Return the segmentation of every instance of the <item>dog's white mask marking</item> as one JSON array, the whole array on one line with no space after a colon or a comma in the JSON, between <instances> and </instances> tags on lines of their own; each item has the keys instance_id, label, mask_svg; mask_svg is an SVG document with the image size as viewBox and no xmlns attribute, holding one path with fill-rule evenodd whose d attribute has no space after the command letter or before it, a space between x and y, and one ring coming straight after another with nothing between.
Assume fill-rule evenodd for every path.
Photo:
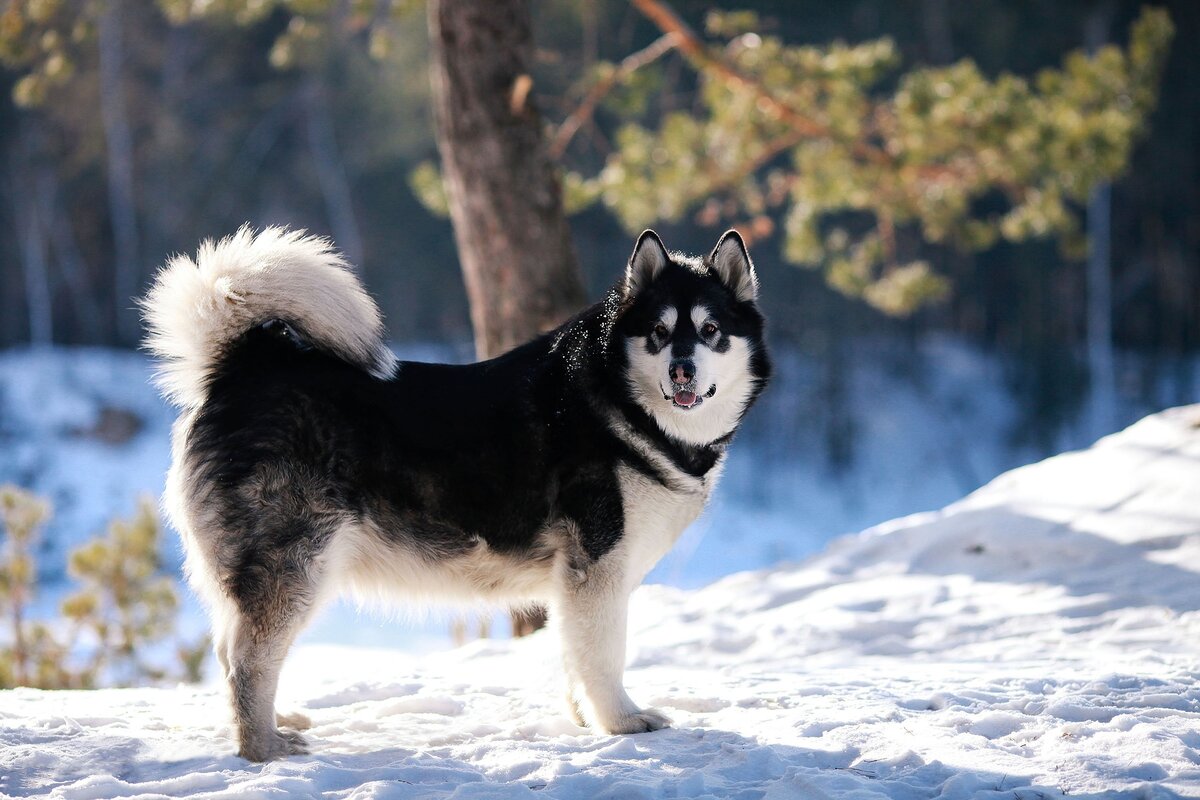
<instances>
[{"instance_id":1,"label":"dog's white mask marking","mask_svg":"<svg viewBox=\"0 0 1200 800\"><path fill-rule=\"evenodd\" d=\"M639 405L652 416L666 434L682 442L694 445L709 444L732 432L738 423L753 393L754 379L751 373L751 350L746 338L735 336L726 337L728 348L716 349L723 336L709 309L700 303L687 311L687 317L700 336L690 357L696 371L692 380L695 387L696 400L690 407L683 407L674 400L671 371L672 353L670 342L679 321L679 310L671 306L664 308L658 323L666 328L668 338L657 352L651 352L646 337L630 337L626 341L630 383ZM716 330L705 336L706 325L713 325Z\"/></svg>"}]
</instances>

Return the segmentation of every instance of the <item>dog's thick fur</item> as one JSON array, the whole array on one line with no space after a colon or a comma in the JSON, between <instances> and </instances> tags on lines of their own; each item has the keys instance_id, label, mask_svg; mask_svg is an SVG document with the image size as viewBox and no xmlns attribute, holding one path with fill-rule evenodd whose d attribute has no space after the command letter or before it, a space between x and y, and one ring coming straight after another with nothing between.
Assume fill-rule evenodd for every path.
<instances>
[{"instance_id":1,"label":"dog's thick fur","mask_svg":"<svg viewBox=\"0 0 1200 800\"><path fill-rule=\"evenodd\" d=\"M547 605L561 638L569 709L577 721L615 734L655 730L669 723L662 714L635 705L622 687L628 595L702 509L720 473L726 447L743 415L765 385L769 373L754 270L740 236L728 232L704 260L668 253L653 231L640 236L624 277L605 299L557 329L492 361L462 366L396 362L385 344L378 309L328 241L272 228L256 234L247 229L166 264L145 301L149 348L160 358L160 386L182 410L173 432L173 457L164 504L184 540L190 581L211 609L216 654L229 684L242 757L260 761L305 751L298 732L278 729L274 701L280 668L292 640L321 603L333 595Z\"/></svg>"}]
</instances>

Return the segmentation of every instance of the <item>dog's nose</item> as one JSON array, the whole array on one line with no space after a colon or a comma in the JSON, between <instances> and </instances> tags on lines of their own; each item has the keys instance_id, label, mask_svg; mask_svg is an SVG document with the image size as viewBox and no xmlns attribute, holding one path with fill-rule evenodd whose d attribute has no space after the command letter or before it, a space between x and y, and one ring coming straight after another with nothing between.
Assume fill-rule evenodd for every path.
<instances>
[{"instance_id":1,"label":"dog's nose","mask_svg":"<svg viewBox=\"0 0 1200 800\"><path fill-rule=\"evenodd\" d=\"M669 368L669 373L671 380L674 384L683 385L691 383L695 375L695 365L691 359L676 359L671 362Z\"/></svg>"}]
</instances>

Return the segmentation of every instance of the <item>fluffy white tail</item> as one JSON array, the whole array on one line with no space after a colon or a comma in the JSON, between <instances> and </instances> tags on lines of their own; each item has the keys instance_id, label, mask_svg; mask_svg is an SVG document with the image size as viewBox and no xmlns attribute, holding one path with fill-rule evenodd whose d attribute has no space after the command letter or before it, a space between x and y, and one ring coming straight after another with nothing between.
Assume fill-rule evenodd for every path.
<instances>
[{"instance_id":1,"label":"fluffy white tail","mask_svg":"<svg viewBox=\"0 0 1200 800\"><path fill-rule=\"evenodd\" d=\"M183 255L173 257L159 272L142 305L148 327L147 348L161 359L156 380L167 399L185 409L203 404L212 372L226 347L251 327L276 318L289 322L316 345L382 378L392 373L395 358L383 340L383 322L377 306L329 240L271 226L257 234L245 226L234 235L215 242L209 239L201 244L195 260Z\"/></svg>"}]
</instances>

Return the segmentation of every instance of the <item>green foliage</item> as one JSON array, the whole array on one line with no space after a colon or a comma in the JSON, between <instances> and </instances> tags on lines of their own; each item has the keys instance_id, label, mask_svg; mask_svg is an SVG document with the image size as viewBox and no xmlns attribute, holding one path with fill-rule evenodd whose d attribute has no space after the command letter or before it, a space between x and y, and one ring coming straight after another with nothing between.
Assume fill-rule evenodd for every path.
<instances>
[{"instance_id":1,"label":"green foliage","mask_svg":"<svg viewBox=\"0 0 1200 800\"><path fill-rule=\"evenodd\" d=\"M59 679L62 650L44 624L27 621L28 608L33 598L36 578L36 565L32 552L39 529L50 516L50 507L45 501L14 487L0 487L0 520L6 533L3 551L0 555L0 612L7 618L11 640L0 652L0 686L27 685L42 685L42 681Z\"/></svg>"},{"instance_id":2,"label":"green foliage","mask_svg":"<svg viewBox=\"0 0 1200 800\"><path fill-rule=\"evenodd\" d=\"M757 22L753 14L712 14L707 30L733 37L720 55L693 59L701 78L699 113L666 113L654 128L630 121L618 131L615 150L596 176L571 179L610 208L631 232L653 219L678 220L699 207L702 222L751 220L754 228L771 230L770 216L781 216L784 258L799 265L823 269L830 285L892 314L905 314L946 294L948 282L912 253L915 239L971 250L987 249L998 241L1056 237L1065 255L1079 258L1085 251L1077 210L1095 186L1120 175L1156 101L1158 81L1174 28L1165 10L1145 9L1133 26L1127 49L1107 45L1092 55L1069 53L1060 68L1043 70L1032 81L1008 73L989 80L970 59L944 67L914 69L895 79L898 50L889 38L853 46L838 42L826 47L798 47L750 31Z\"/></svg>"},{"instance_id":3,"label":"green foliage","mask_svg":"<svg viewBox=\"0 0 1200 800\"><path fill-rule=\"evenodd\" d=\"M157 9L175 26L197 21L232 24L245 28L259 22L278 7L289 13L289 24L272 46L268 60L280 69L313 62L322 57L335 23L339 32L365 33L371 55L381 60L390 57L394 23L412 14L421 3L417 0L401 0L388 4L389 14L380 14L377 0L352 0L348 3L335 3L331 0L156 0ZM72 78L81 59L91 44L108 6L104 0L12 0L0 16L0 64L23 72L13 87L14 102L23 107L40 106L54 89L62 87Z\"/></svg>"},{"instance_id":4,"label":"green foliage","mask_svg":"<svg viewBox=\"0 0 1200 800\"><path fill-rule=\"evenodd\" d=\"M21 68L25 73L14 83L13 96L15 104L26 107L40 105L50 91L65 84L76 72L78 47L94 35L96 20L103 6L94 0L75 2L71 0L12 0L0 15L0 64Z\"/></svg>"},{"instance_id":5,"label":"green foliage","mask_svg":"<svg viewBox=\"0 0 1200 800\"><path fill-rule=\"evenodd\" d=\"M161 572L158 551L160 529L156 513L149 502L143 502L133 520L115 520L110 525L107 536L95 539L72 552L69 563L70 574L84 587L64 601L61 609L64 616L94 637L96 647L91 669L94 675L104 662L122 682L135 683L143 679L160 680L166 672L141 660L140 645L160 641L173 631L178 602L172 579Z\"/></svg>"},{"instance_id":6,"label":"green foliage","mask_svg":"<svg viewBox=\"0 0 1200 800\"><path fill-rule=\"evenodd\" d=\"M174 675L147 657L147 650L168 641L174 633L178 602L173 579L162 572L159 557L160 526L152 504L144 500L133 520L113 520L105 536L90 541L71 553L69 571L81 588L62 601L59 620L37 621L26 619L36 585L36 566L31 552L40 527L49 517L49 504L26 491L10 486L0 488L0 516L7 539L0 566L0 611L9 619L8 641L0 648L0 687L24 685L45 688L89 688L104 682L128 685L176 677L197 682L208 647L207 641L176 646L180 666Z\"/></svg>"},{"instance_id":7,"label":"green foliage","mask_svg":"<svg viewBox=\"0 0 1200 800\"><path fill-rule=\"evenodd\" d=\"M712 10L705 17L705 30L709 35L731 39L742 34L753 33L761 28L759 15L755 11L743 10L730 11L724 10Z\"/></svg>"},{"instance_id":8,"label":"green foliage","mask_svg":"<svg viewBox=\"0 0 1200 800\"><path fill-rule=\"evenodd\" d=\"M410 188L427 210L441 217L447 217L449 213L449 205L440 169L431 161L427 160L419 163L411 172L409 176L409 184Z\"/></svg>"},{"instance_id":9,"label":"green foliage","mask_svg":"<svg viewBox=\"0 0 1200 800\"><path fill-rule=\"evenodd\" d=\"M888 38L853 45L795 46L769 34L754 11L710 12L706 32L723 41L691 59L700 76L695 103L683 102L657 63L626 71L613 61L576 62L575 79L560 82L574 99L609 81L595 114L622 121L614 135L609 124L594 126L596 150L563 177L564 200L571 213L601 202L633 232L656 220L676 221L691 215L704 224L732 223L759 237L779 231L785 260L823 272L829 284L888 312L901 315L946 295L950 283L929 266L925 244L976 252L1006 242L1053 238L1067 258L1086 253L1079 208L1095 185L1120 176L1156 102L1159 78L1174 28L1165 11L1146 8L1131 30L1128 45L1068 54L1059 67L1030 76L986 75L972 60L900 72L900 47ZM139 14L178 24L202 21L220 37L222 25L246 28L281 10L289 20L266 56L283 76L324 71L339 86L337 116L356 120L348 166L353 178L403 155L407 165L429 151L427 124L397 124L390 108L424 96L423 52L409 30L419 0L156 0L151 9L126 1L121 7L127 19ZM94 89L71 92L71 84L85 84L97 32L111 3L94 0L11 0L0 14L0 61L15 73L14 98L22 105L42 105L57 124L71 122L63 136L41 138L71 152L47 155L80 176L98 159L103 136L90 128L99 115L77 113L95 98ZM170 97L147 101L137 129L156 133L138 175L166 175L160 183L175 189L177 159L191 158L230 187L245 174L257 188L270 182L253 171L286 147L271 148L290 84L277 76L275 86L257 88L237 103L197 102L198 108L222 107L221 115L181 113ZM176 193L205 209L175 208L163 223L147 208L147 230L226 211L241 187L219 196L204 182ZM445 193L436 167L424 162L409 174L409 186L429 209L445 215ZM220 51L215 50L191 85L231 87ZM582 12L573 4L548 4L539 11L577 26ZM365 54L394 75L388 82L370 80L371 66ZM152 76L157 68L145 63L127 73ZM273 174L304 175L269 162ZM173 229L167 243L174 247L181 235ZM254 123L253 136L238 127Z\"/></svg>"}]
</instances>

